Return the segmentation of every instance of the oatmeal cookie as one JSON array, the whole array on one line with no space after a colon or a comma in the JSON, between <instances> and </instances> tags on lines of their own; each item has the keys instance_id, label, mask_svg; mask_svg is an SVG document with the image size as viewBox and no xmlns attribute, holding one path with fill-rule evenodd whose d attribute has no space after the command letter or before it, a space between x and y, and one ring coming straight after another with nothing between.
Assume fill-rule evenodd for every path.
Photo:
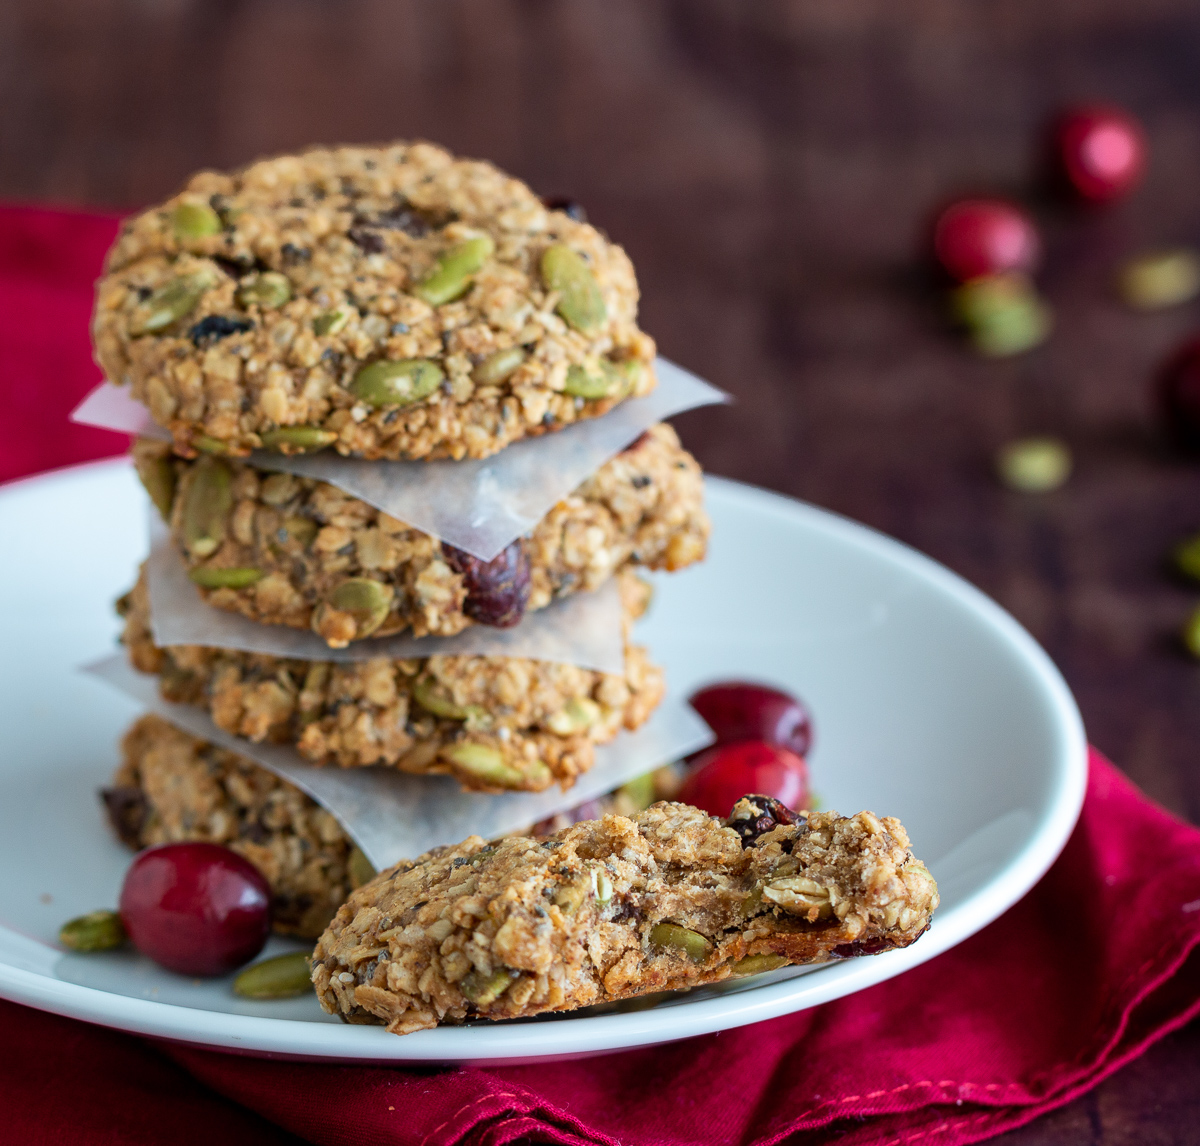
<instances>
[{"instance_id":1,"label":"oatmeal cookie","mask_svg":"<svg viewBox=\"0 0 1200 1146\"><path fill-rule=\"evenodd\" d=\"M487 163L457 158L437 146L421 142L317 150L260 161L232 174L199 172L176 197L129 220L109 253L98 287L92 332L98 362L111 381L128 386L186 456L198 449L241 455L257 447L290 452L326 447L361 458L483 458L522 438L602 414L626 398L653 389L654 342L636 325L638 288L626 253L588 224L545 206L525 185Z\"/></svg>"},{"instance_id":2,"label":"oatmeal cookie","mask_svg":"<svg viewBox=\"0 0 1200 1146\"><path fill-rule=\"evenodd\" d=\"M799 964L870 954L911 944L926 930L938 902L936 883L912 852L900 821L863 812L847 819L832 812L796 813L765 797L741 799L725 823L687 805L661 802L629 818L615 815L576 824L544 840L514 836L489 845L477 836L384 872L352 894L315 946L312 976L322 1008L351 1022L380 1023L397 1035L472 1018L507 1019L572 1009Z\"/></svg>"},{"instance_id":3,"label":"oatmeal cookie","mask_svg":"<svg viewBox=\"0 0 1200 1146\"><path fill-rule=\"evenodd\" d=\"M294 786L247 759L185 733L156 715L145 715L133 724L122 740L122 762L108 787L101 794L110 819L121 840L134 849L170 842L199 841L221 844L245 857L263 873L272 890L272 923L277 932L316 939L353 888L373 874L365 856L353 845L333 816Z\"/></svg>"},{"instance_id":4,"label":"oatmeal cookie","mask_svg":"<svg viewBox=\"0 0 1200 1146\"><path fill-rule=\"evenodd\" d=\"M555 782L566 788L593 765L595 745L611 740L621 728L637 729L663 698L663 677L642 648L626 644L625 676L605 674L576 666L518 658L443 655L408 659L377 658L353 663L306 661L198 646L155 647L150 631L148 594L144 572L134 589L118 604L126 619L123 638L135 669L158 675L161 693L167 700L204 706L221 729L254 741L290 742L312 763L351 767L381 764L414 773L449 773L468 791L543 790ZM649 591L633 574L619 576L628 625L644 608Z\"/></svg>"},{"instance_id":5,"label":"oatmeal cookie","mask_svg":"<svg viewBox=\"0 0 1200 1146\"><path fill-rule=\"evenodd\" d=\"M255 469L247 463L205 456L191 462L174 455L166 443L142 438L132 451L142 481L168 520L173 538L208 604L263 622L313 629L334 648L368 636L389 636L410 628L414 636L452 636L474 623L508 625L576 590L594 590L627 563L675 571L703 558L709 530L700 468L667 424L652 427L551 510L535 529L491 562L481 562L321 481Z\"/></svg>"}]
</instances>

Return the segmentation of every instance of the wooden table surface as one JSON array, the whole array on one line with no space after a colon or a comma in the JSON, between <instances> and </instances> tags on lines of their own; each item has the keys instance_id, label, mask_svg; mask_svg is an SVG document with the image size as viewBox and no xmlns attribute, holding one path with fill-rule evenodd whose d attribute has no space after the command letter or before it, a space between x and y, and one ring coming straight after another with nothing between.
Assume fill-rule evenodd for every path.
<instances>
[{"instance_id":1,"label":"wooden table surface","mask_svg":"<svg viewBox=\"0 0 1200 1146\"><path fill-rule=\"evenodd\" d=\"M1147 393L1148 374L1175 342L1200 325L1200 303L1146 317L1122 308L1110 288L1114 264L1149 245L1200 240L1200 7L1185 0L658 0L91 0L7 0L0 8L0 198L131 207L169 194L190 172L309 144L425 137L514 171L542 193L573 196L634 258L643 291L643 323L667 355L735 393L738 405L678 418L685 441L709 470L790 493L873 525L929 553L998 598L1045 644L1076 692L1091 738L1155 798L1194 822L1200 820L1200 666L1180 654L1176 633L1200 594L1163 574L1163 551L1182 534L1200 528L1200 464L1175 458L1159 442ZM1031 197L1038 130L1060 103L1097 97L1123 103L1145 122L1153 151L1148 180L1128 205L1091 216L1037 204L1049 250L1042 283L1058 317L1051 342L1029 355L997 363L976 358L947 329L919 256L928 213L944 197L972 189ZM1180 1143L1200 1141L1200 1029L1193 1023L1084 1098L1006 1138L1009 1143ZM1004 491L990 475L997 445L1031 431L1062 434L1075 450L1076 475L1059 493L1027 497Z\"/></svg>"}]
</instances>

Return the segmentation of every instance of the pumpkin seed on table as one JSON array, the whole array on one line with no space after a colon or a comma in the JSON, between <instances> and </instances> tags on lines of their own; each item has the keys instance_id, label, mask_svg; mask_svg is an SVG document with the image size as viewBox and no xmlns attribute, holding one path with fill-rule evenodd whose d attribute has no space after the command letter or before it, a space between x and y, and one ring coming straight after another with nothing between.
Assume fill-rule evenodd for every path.
<instances>
[{"instance_id":1,"label":"pumpkin seed on table","mask_svg":"<svg viewBox=\"0 0 1200 1146\"><path fill-rule=\"evenodd\" d=\"M981 354L990 357L1006 357L1025 352L1044 342L1050 331L1052 321L1050 309L1039 297L1030 279L1022 274L1011 272L986 276L970 280L955 289L951 295L951 307L956 318L966 326L972 343Z\"/></svg>"},{"instance_id":2,"label":"pumpkin seed on table","mask_svg":"<svg viewBox=\"0 0 1200 1146\"><path fill-rule=\"evenodd\" d=\"M1179 543L1174 549L1172 555L1175 568L1183 575L1193 580L1200 581L1200 533Z\"/></svg>"},{"instance_id":3,"label":"pumpkin seed on table","mask_svg":"<svg viewBox=\"0 0 1200 1146\"><path fill-rule=\"evenodd\" d=\"M1187 247L1171 250L1153 252L1130 260L1123 267L1118 278L1118 288L1122 298L1129 306L1141 310L1162 309L1184 303L1200 295L1200 255Z\"/></svg>"},{"instance_id":4,"label":"pumpkin seed on table","mask_svg":"<svg viewBox=\"0 0 1200 1146\"><path fill-rule=\"evenodd\" d=\"M62 944L72 950L84 953L116 949L127 943L127 934L118 913L111 910L97 910L69 921L60 928L59 939Z\"/></svg>"},{"instance_id":5,"label":"pumpkin seed on table","mask_svg":"<svg viewBox=\"0 0 1200 1146\"><path fill-rule=\"evenodd\" d=\"M462 296L472 285L474 277L494 252L495 244L489 236L477 236L469 239L453 247L439 257L437 267L412 289L412 293L431 306L441 306Z\"/></svg>"},{"instance_id":6,"label":"pumpkin seed on table","mask_svg":"<svg viewBox=\"0 0 1200 1146\"><path fill-rule=\"evenodd\" d=\"M251 965L240 972L233 982L233 992L244 997L258 999L273 999L297 997L313 991L308 954L302 950L266 959Z\"/></svg>"},{"instance_id":7,"label":"pumpkin seed on table","mask_svg":"<svg viewBox=\"0 0 1200 1146\"><path fill-rule=\"evenodd\" d=\"M1182 632L1182 639L1185 647L1192 656L1200 660L1200 606L1188 617Z\"/></svg>"},{"instance_id":8,"label":"pumpkin seed on table","mask_svg":"<svg viewBox=\"0 0 1200 1146\"><path fill-rule=\"evenodd\" d=\"M1059 439L1048 437L1031 437L1011 442L1002 448L997 457L997 469L1003 483L1010 488L1023 492L1049 492L1062 486L1069 476L1073 464L1069 447Z\"/></svg>"},{"instance_id":9,"label":"pumpkin seed on table","mask_svg":"<svg viewBox=\"0 0 1200 1146\"><path fill-rule=\"evenodd\" d=\"M434 393L444 379L444 373L438 364L429 359L406 359L402 360L381 360L370 364L359 370L350 386L351 393L362 402L372 407L405 406L420 401Z\"/></svg>"},{"instance_id":10,"label":"pumpkin seed on table","mask_svg":"<svg viewBox=\"0 0 1200 1146\"><path fill-rule=\"evenodd\" d=\"M581 255L566 245L559 244L548 247L541 258L541 274L547 289L560 294L556 312L572 327L582 333L589 333L603 324L607 317L607 310L603 295L593 273Z\"/></svg>"}]
</instances>

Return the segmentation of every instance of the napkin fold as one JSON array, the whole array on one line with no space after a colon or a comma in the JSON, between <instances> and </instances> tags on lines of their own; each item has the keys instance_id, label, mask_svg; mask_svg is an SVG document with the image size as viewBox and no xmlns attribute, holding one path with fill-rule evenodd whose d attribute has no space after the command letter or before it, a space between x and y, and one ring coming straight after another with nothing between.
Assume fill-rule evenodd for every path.
<instances>
[{"instance_id":1,"label":"napkin fold","mask_svg":"<svg viewBox=\"0 0 1200 1146\"><path fill-rule=\"evenodd\" d=\"M671 1146L719 1141L767 1146L792 1135L855 1146L958 1146L1014 1128L1086 1091L1200 1010L1200 833L1156 806L1095 753L1083 812L1066 850L1039 884L1004 916L961 945L900 977L813 1010L684 1042L571 1062L482 1069L402 1069L260 1060L141 1040L0 1001L0 1106L8 1138L33 1144L243 1143L404 1144L540 1142ZM0 208L0 385L6 417L0 421L0 480L125 450L122 436L66 423L66 414L99 379L86 341L92 282L117 225L113 218L25 208Z\"/></svg>"}]
</instances>

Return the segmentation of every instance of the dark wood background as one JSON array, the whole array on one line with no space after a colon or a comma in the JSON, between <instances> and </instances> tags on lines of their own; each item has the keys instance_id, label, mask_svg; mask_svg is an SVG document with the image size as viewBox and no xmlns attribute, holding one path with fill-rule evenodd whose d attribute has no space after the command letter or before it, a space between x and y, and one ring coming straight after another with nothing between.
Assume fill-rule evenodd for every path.
<instances>
[{"instance_id":1,"label":"dark wood background","mask_svg":"<svg viewBox=\"0 0 1200 1146\"><path fill-rule=\"evenodd\" d=\"M1146 384L1155 363L1200 321L1200 303L1151 316L1131 314L1112 295L1112 268L1125 255L1157 243L1200 242L1200 6L1182 0L97 0L8 0L0 4L0 198L133 208L168 194L191 172L310 144L425 137L508 168L545 194L573 196L633 256L643 289L643 322L666 354L735 393L738 406L679 418L685 440L709 470L790 493L876 526L933 555L996 597L1046 645L1076 691L1092 740L1149 792L1177 813L1200 822L1200 667L1180 653L1176 632L1200 595L1163 573L1163 552L1182 534L1200 528L1200 464L1173 457L1159 442ZM929 213L942 198L972 189L1024 196L1036 209L1049 244L1043 286L1058 315L1053 340L1031 355L999 363L974 358L947 329L920 254ZM1200 1142L1200 1030L1193 1024L1083 1099L1007 1138L1017 1144ZM1038 133L1053 108L1084 97L1118 101L1143 118L1153 148L1149 178L1133 200L1114 211L1081 215L1036 199ZM991 477L990 458L999 443L1029 431L1062 434L1073 446L1078 470L1066 489L1038 498L1005 492Z\"/></svg>"}]
</instances>

